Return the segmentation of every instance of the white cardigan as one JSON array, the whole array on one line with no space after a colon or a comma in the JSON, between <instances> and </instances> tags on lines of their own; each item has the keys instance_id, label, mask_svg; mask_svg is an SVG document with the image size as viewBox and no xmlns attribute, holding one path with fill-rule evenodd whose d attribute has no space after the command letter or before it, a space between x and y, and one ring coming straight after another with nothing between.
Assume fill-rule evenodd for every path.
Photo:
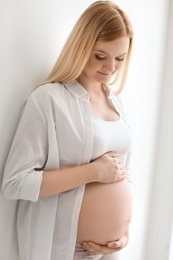
<instances>
[{"instance_id":1,"label":"white cardigan","mask_svg":"<svg viewBox=\"0 0 173 260\"><path fill-rule=\"evenodd\" d=\"M8 156L4 172L2 189L5 196L10 199L19 200L17 222L20 260L72 260L76 241L78 217L84 192L84 186L70 190L48 198L39 199L39 192L42 179L43 170L50 170L61 169L89 163L92 151L92 135L91 114L89 102L89 94L75 81L63 84L55 83L43 85L32 92L27 101ZM123 108L119 97L110 93L109 96L120 115L125 118ZM127 170L129 164L130 150L124 162Z\"/></svg>"}]
</instances>

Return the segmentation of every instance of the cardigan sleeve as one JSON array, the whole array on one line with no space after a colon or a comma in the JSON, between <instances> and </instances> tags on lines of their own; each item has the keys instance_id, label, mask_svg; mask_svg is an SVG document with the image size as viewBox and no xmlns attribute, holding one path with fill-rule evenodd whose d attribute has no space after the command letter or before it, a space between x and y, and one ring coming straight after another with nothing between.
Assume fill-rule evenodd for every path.
<instances>
[{"instance_id":1,"label":"cardigan sleeve","mask_svg":"<svg viewBox=\"0 0 173 260\"><path fill-rule=\"evenodd\" d=\"M47 156L48 146L47 130L46 121L40 109L36 99L31 95L28 99L24 108L19 124L12 143L5 166L4 171L2 185L2 190L6 198L11 199L21 199L33 201L37 201L41 184L43 171Z\"/></svg>"},{"instance_id":2,"label":"cardigan sleeve","mask_svg":"<svg viewBox=\"0 0 173 260\"><path fill-rule=\"evenodd\" d=\"M126 160L126 165L125 169L126 167L127 177L127 181L131 183L133 183L132 177L131 166L131 161L132 149L130 149L127 155Z\"/></svg>"}]
</instances>

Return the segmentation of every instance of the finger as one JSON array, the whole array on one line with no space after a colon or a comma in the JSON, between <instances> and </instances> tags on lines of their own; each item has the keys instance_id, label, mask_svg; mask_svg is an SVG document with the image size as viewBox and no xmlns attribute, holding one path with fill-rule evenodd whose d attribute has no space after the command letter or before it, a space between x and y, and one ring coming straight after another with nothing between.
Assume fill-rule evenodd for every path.
<instances>
[{"instance_id":1,"label":"finger","mask_svg":"<svg viewBox=\"0 0 173 260\"><path fill-rule=\"evenodd\" d=\"M116 159L114 159L115 164L115 168L118 170L121 170L123 166L121 164L117 163Z\"/></svg>"},{"instance_id":2,"label":"finger","mask_svg":"<svg viewBox=\"0 0 173 260\"><path fill-rule=\"evenodd\" d=\"M100 250L101 246L100 245L93 242L88 242L88 245L94 249L96 250Z\"/></svg>"},{"instance_id":3,"label":"finger","mask_svg":"<svg viewBox=\"0 0 173 260\"><path fill-rule=\"evenodd\" d=\"M121 181L125 179L127 177L126 172L124 169L122 170L118 170L118 172L117 172L115 177L115 181Z\"/></svg>"},{"instance_id":4,"label":"finger","mask_svg":"<svg viewBox=\"0 0 173 260\"><path fill-rule=\"evenodd\" d=\"M128 238L125 236L123 236L120 241L119 239L117 242L117 246L120 248L124 248L128 243Z\"/></svg>"},{"instance_id":5,"label":"finger","mask_svg":"<svg viewBox=\"0 0 173 260\"><path fill-rule=\"evenodd\" d=\"M123 168L120 172L120 175L122 175L126 176L127 175L126 171L127 170Z\"/></svg>"},{"instance_id":6,"label":"finger","mask_svg":"<svg viewBox=\"0 0 173 260\"><path fill-rule=\"evenodd\" d=\"M107 153L111 158L113 158L117 157L117 156L116 152L111 151Z\"/></svg>"},{"instance_id":7,"label":"finger","mask_svg":"<svg viewBox=\"0 0 173 260\"><path fill-rule=\"evenodd\" d=\"M124 167L123 163L119 161L118 164L119 168L121 169L125 168Z\"/></svg>"},{"instance_id":8,"label":"finger","mask_svg":"<svg viewBox=\"0 0 173 260\"><path fill-rule=\"evenodd\" d=\"M127 177L127 173L125 169L123 168L121 171L120 176L124 177L125 179Z\"/></svg>"},{"instance_id":9,"label":"finger","mask_svg":"<svg viewBox=\"0 0 173 260\"><path fill-rule=\"evenodd\" d=\"M118 157L113 157L113 162L115 163L116 167L119 167L119 162L117 158Z\"/></svg>"},{"instance_id":10,"label":"finger","mask_svg":"<svg viewBox=\"0 0 173 260\"><path fill-rule=\"evenodd\" d=\"M83 242L82 245L82 247L88 251L88 252L92 253L96 251L100 250L100 246L95 244L96 243L88 242Z\"/></svg>"},{"instance_id":11,"label":"finger","mask_svg":"<svg viewBox=\"0 0 173 260\"><path fill-rule=\"evenodd\" d=\"M119 169L123 169L124 168L124 164L120 161L119 162L118 158L114 158L114 162L115 162L117 168Z\"/></svg>"},{"instance_id":12,"label":"finger","mask_svg":"<svg viewBox=\"0 0 173 260\"><path fill-rule=\"evenodd\" d=\"M113 249L117 249L121 247L121 242L120 244L117 240L116 242L110 242L106 245L110 248Z\"/></svg>"},{"instance_id":13,"label":"finger","mask_svg":"<svg viewBox=\"0 0 173 260\"><path fill-rule=\"evenodd\" d=\"M106 246L96 244L92 242L85 242L84 241L83 246L86 250L86 252L88 255L92 255L105 254L105 255L115 252L114 248L113 250L109 248Z\"/></svg>"},{"instance_id":14,"label":"finger","mask_svg":"<svg viewBox=\"0 0 173 260\"><path fill-rule=\"evenodd\" d=\"M115 248L115 246L112 246L112 248L107 246L99 245L92 242L84 242L82 245L88 255L99 255L97 254L106 255L111 254L116 252L120 250L120 248Z\"/></svg>"},{"instance_id":15,"label":"finger","mask_svg":"<svg viewBox=\"0 0 173 260\"><path fill-rule=\"evenodd\" d=\"M123 248L127 245L128 241L128 240L125 236L120 239L116 241L108 242L107 246L110 248L118 249L122 249Z\"/></svg>"},{"instance_id":16,"label":"finger","mask_svg":"<svg viewBox=\"0 0 173 260\"><path fill-rule=\"evenodd\" d=\"M116 181L118 182L119 181L123 181L126 177L126 175L122 175L122 174L118 176Z\"/></svg>"}]
</instances>

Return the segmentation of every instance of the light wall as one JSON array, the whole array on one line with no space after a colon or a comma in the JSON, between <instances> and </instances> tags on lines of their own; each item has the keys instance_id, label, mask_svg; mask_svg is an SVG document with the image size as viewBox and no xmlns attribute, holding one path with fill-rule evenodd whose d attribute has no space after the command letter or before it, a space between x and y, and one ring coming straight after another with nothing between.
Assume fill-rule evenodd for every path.
<instances>
[{"instance_id":1,"label":"light wall","mask_svg":"<svg viewBox=\"0 0 173 260\"><path fill-rule=\"evenodd\" d=\"M173 74L172 72L173 64L173 3L171 0L169 6L167 33L165 51L163 66L162 82L161 83L162 87L159 110L158 111L158 132L155 149L155 157L153 169L153 183L151 193L150 209L147 241L145 249L145 259L150 260L156 259L159 260L173 260L173 231L172 227L173 219L173 162L172 164L173 156L173 114L172 116L173 106L172 98L173 96ZM170 246L171 234L172 230L172 242Z\"/></svg>"},{"instance_id":2,"label":"light wall","mask_svg":"<svg viewBox=\"0 0 173 260\"><path fill-rule=\"evenodd\" d=\"M155 167L156 147L158 140L157 136L160 119L159 115L162 85L165 45L168 11L168 0L117 0L116 3L120 5L129 15L134 26L135 38L133 56L127 85L122 95L126 107L126 111L133 130L134 148L132 159L134 202L134 215L131 227L131 233L129 245L120 253L122 260L161 260L157 258L146 258L146 251L149 232L148 229L151 217L150 212L153 184L153 179L157 177L157 168ZM75 1L67 0L62 1L56 0L39 0L33 1L21 0L0 0L0 7L0 85L1 90L0 101L1 106L0 115L0 141L1 145L0 154L0 176L2 176L3 167L19 115L21 109L28 95L36 85L46 77L54 63L59 52L74 23L83 10L94 1L84 0L79 0ZM17 202L5 200L0 192L0 204L1 208L0 213L0 259L7 260L18 260L17 248L16 225L15 227Z\"/></svg>"}]
</instances>

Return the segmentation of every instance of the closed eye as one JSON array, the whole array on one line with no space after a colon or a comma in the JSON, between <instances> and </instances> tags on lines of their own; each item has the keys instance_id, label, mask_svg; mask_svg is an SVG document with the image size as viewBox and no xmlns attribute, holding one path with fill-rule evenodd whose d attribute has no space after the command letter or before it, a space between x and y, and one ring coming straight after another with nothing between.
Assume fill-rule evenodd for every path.
<instances>
[{"instance_id":1,"label":"closed eye","mask_svg":"<svg viewBox=\"0 0 173 260\"><path fill-rule=\"evenodd\" d=\"M102 56L95 54L96 59L100 60L104 60L106 57L107 56Z\"/></svg>"},{"instance_id":2,"label":"closed eye","mask_svg":"<svg viewBox=\"0 0 173 260\"><path fill-rule=\"evenodd\" d=\"M119 61L124 61L125 60L125 56L121 57L116 57L116 60Z\"/></svg>"}]
</instances>

